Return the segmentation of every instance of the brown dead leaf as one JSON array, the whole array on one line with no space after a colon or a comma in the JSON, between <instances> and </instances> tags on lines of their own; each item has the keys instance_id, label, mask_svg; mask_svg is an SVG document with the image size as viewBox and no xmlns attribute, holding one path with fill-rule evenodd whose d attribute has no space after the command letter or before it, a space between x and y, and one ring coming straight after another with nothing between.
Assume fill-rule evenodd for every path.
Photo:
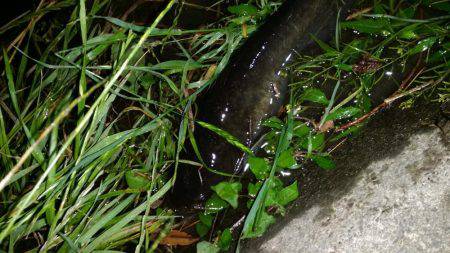
<instances>
[{"instance_id":1,"label":"brown dead leaf","mask_svg":"<svg viewBox=\"0 0 450 253\"><path fill-rule=\"evenodd\" d=\"M196 238L185 232L177 230L172 230L161 242L161 244L169 246L186 246L191 245L195 243L200 239Z\"/></svg>"},{"instance_id":2,"label":"brown dead leaf","mask_svg":"<svg viewBox=\"0 0 450 253\"><path fill-rule=\"evenodd\" d=\"M372 7L370 7L360 10L358 10L354 12L346 18L347 21L350 20L354 19L358 17L371 11L372 9Z\"/></svg>"},{"instance_id":3,"label":"brown dead leaf","mask_svg":"<svg viewBox=\"0 0 450 253\"><path fill-rule=\"evenodd\" d=\"M206 73L202 79L207 81L208 79L209 81L214 74L217 68L217 65L216 64L212 64L208 69Z\"/></svg>"}]
</instances>

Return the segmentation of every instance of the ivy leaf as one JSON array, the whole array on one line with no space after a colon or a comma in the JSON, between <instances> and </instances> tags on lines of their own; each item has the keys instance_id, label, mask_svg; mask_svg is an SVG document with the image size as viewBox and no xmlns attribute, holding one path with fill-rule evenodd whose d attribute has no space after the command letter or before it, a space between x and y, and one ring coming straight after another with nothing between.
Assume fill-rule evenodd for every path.
<instances>
[{"instance_id":1,"label":"ivy leaf","mask_svg":"<svg viewBox=\"0 0 450 253\"><path fill-rule=\"evenodd\" d=\"M238 204L238 200L239 194L242 188L242 184L239 182L229 183L231 182L222 182L212 187L211 187L217 194L218 196L229 203L233 208L237 208Z\"/></svg>"},{"instance_id":2,"label":"ivy leaf","mask_svg":"<svg viewBox=\"0 0 450 253\"><path fill-rule=\"evenodd\" d=\"M219 248L215 245L211 243L206 241L202 241L202 242L197 243L196 247L197 249L197 253L218 253L220 252L220 248Z\"/></svg>"},{"instance_id":3,"label":"ivy leaf","mask_svg":"<svg viewBox=\"0 0 450 253\"><path fill-rule=\"evenodd\" d=\"M256 223L253 229L254 230L249 230L244 232L243 238L254 238L262 236L269 226L275 223L275 218L264 211L262 211L260 218L256 220Z\"/></svg>"},{"instance_id":4,"label":"ivy leaf","mask_svg":"<svg viewBox=\"0 0 450 253\"><path fill-rule=\"evenodd\" d=\"M212 215L200 213L199 216L199 218L200 222L207 226L209 228L213 227L212 226L213 221L214 217Z\"/></svg>"},{"instance_id":5,"label":"ivy leaf","mask_svg":"<svg viewBox=\"0 0 450 253\"><path fill-rule=\"evenodd\" d=\"M257 195L259 190L260 190L262 186L262 182L258 182L254 184L253 183L249 183L248 186L247 191L248 189L248 195L253 198Z\"/></svg>"},{"instance_id":6,"label":"ivy leaf","mask_svg":"<svg viewBox=\"0 0 450 253\"><path fill-rule=\"evenodd\" d=\"M219 212L227 207L228 207L228 203L222 199L216 194L213 194L210 199L208 199L205 205L205 214L210 214Z\"/></svg>"},{"instance_id":7,"label":"ivy leaf","mask_svg":"<svg viewBox=\"0 0 450 253\"><path fill-rule=\"evenodd\" d=\"M218 242L218 246L224 251L225 251L229 250L232 240L232 236L231 232L229 228L228 228L224 230L220 236Z\"/></svg>"},{"instance_id":8,"label":"ivy leaf","mask_svg":"<svg viewBox=\"0 0 450 253\"><path fill-rule=\"evenodd\" d=\"M324 156L316 155L312 157L312 159L317 165L323 169L327 170L331 170L335 168L336 166L332 159L328 155Z\"/></svg>"},{"instance_id":9,"label":"ivy leaf","mask_svg":"<svg viewBox=\"0 0 450 253\"><path fill-rule=\"evenodd\" d=\"M198 223L197 223L195 227L197 234L201 237L203 237L208 234L208 233L210 229L209 227L204 224L200 222Z\"/></svg>"},{"instance_id":10,"label":"ivy leaf","mask_svg":"<svg viewBox=\"0 0 450 253\"><path fill-rule=\"evenodd\" d=\"M265 159L256 157L249 157L248 161L250 169L257 179L261 180L267 178L267 177L269 173L270 169L269 165Z\"/></svg>"},{"instance_id":11,"label":"ivy leaf","mask_svg":"<svg viewBox=\"0 0 450 253\"><path fill-rule=\"evenodd\" d=\"M291 148L282 152L279 157L277 165L282 168L287 168L291 169L296 167L297 163L295 159L293 149Z\"/></svg>"},{"instance_id":12,"label":"ivy leaf","mask_svg":"<svg viewBox=\"0 0 450 253\"><path fill-rule=\"evenodd\" d=\"M301 100L304 101L314 102L317 103L325 105L329 105L329 101L326 97L325 93L320 90L321 89L313 88L309 88L305 90L301 96Z\"/></svg>"},{"instance_id":13,"label":"ivy leaf","mask_svg":"<svg viewBox=\"0 0 450 253\"><path fill-rule=\"evenodd\" d=\"M297 181L294 182L294 183L282 189L278 194L278 203L284 206L298 198L299 194Z\"/></svg>"}]
</instances>

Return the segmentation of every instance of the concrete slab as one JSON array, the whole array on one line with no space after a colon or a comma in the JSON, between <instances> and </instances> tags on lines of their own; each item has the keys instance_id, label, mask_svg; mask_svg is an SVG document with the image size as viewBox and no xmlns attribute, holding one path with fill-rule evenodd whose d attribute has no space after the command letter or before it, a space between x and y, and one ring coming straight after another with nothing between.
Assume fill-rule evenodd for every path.
<instances>
[{"instance_id":1,"label":"concrete slab","mask_svg":"<svg viewBox=\"0 0 450 253\"><path fill-rule=\"evenodd\" d=\"M386 113L370 124L368 130L372 131L348 143L346 148L342 148L337 161L340 165L336 171L330 172L317 171L312 173L305 171L303 183L302 197L289 211L288 215L272 228L266 237L247 243L244 252L405 252L450 252L450 157L449 142L450 124L445 124L440 129L431 123L436 119L436 111L424 112L412 111L408 112L396 111Z\"/></svg>"}]
</instances>

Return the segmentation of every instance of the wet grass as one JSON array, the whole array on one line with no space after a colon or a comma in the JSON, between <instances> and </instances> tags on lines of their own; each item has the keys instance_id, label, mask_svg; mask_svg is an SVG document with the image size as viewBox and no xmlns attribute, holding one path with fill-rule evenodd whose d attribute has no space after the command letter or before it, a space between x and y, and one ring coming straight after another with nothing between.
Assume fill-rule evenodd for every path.
<instances>
[{"instance_id":1,"label":"wet grass","mask_svg":"<svg viewBox=\"0 0 450 253\"><path fill-rule=\"evenodd\" d=\"M321 50L316 56L298 55L292 67L295 74L291 86L291 101L286 107L286 117L267 120L264 124L273 130L266 135L266 157L250 157L250 169L255 177L248 185L232 180L214 186L215 195L206 203L206 210L192 223L187 224L161 201L173 186L176 174L171 171L181 163L202 164L198 161L181 160L179 155L192 136L192 110L196 96L210 84L226 65L233 51L279 5L273 1L251 1L253 5L240 5L227 10L220 8L220 3L208 7L224 14L215 22L195 30L185 30L177 27L177 18L184 6L172 0L160 6L161 11L149 25L137 24L109 16L110 1L68 1L55 2L41 1L36 9L0 28L0 34L11 38L2 52L0 99L0 245L4 251L76 251L89 252L98 250L143 251L166 251L178 246L196 245L200 252L214 252L229 249L235 228L225 228L216 223L227 214L226 210L238 206L247 212L240 238L251 238L261 235L275 220L275 215L284 213L286 205L298 196L297 183L284 184L281 176L301 167L302 163L312 161L324 169L333 169L332 151L362 127L372 115L392 105L410 107L419 96L442 103L449 101L449 2L403 1L367 1L353 11L349 20L341 23L336 32L344 36L331 43L316 41ZM250 154L249 149L225 132L203 122L202 124ZM390 85L392 92L377 102L372 93L382 85ZM195 226L197 235L186 233L185 226ZM349 38L345 36L346 30L355 34ZM167 15L175 19L167 23Z\"/></svg>"}]
</instances>

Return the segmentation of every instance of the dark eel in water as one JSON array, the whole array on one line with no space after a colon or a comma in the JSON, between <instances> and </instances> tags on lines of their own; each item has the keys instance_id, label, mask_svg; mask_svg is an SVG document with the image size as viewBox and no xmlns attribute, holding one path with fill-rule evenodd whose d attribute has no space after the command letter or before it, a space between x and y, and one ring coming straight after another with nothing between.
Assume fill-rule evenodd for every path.
<instances>
[{"instance_id":1,"label":"dark eel in water","mask_svg":"<svg viewBox=\"0 0 450 253\"><path fill-rule=\"evenodd\" d=\"M311 38L311 34L320 39L326 41L331 39L335 33L336 23L341 1L329 0L287 0L280 7L261 27L250 36L247 40L233 55L228 66L224 70L216 81L197 100L198 109L196 119L209 123L230 133L248 146L252 146L261 136L264 130L261 125L262 120L277 114L287 101L288 80L284 71L294 52L306 53L315 43ZM216 134L204 128L197 126L194 133L201 156L206 165L215 170L235 175L242 173L245 156L244 152L233 146ZM199 168L183 165L178 168L178 175L174 190L175 202L179 205L192 205L204 200L211 195L211 187L227 178L211 172L204 168ZM196 159L192 152L188 152L191 159Z\"/></svg>"}]
</instances>

